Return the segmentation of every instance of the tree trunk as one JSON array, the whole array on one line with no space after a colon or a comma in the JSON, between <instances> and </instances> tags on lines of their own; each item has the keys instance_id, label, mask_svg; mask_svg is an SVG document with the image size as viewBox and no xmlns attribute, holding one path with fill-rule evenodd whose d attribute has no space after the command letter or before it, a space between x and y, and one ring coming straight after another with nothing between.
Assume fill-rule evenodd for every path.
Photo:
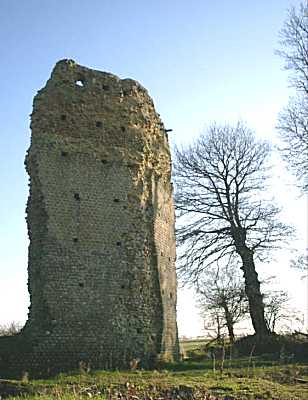
<instances>
[{"instance_id":1,"label":"tree trunk","mask_svg":"<svg viewBox=\"0 0 308 400\"><path fill-rule=\"evenodd\" d=\"M242 260L242 269L244 273L245 285L245 291L248 298L249 310L253 326L256 334L259 335L268 335L270 331L267 325L264 314L264 308L263 297L260 290L260 283L258 279L258 275L255 269L255 266L253 258L253 254L250 249L246 248L244 252L240 253Z\"/></svg>"},{"instance_id":2,"label":"tree trunk","mask_svg":"<svg viewBox=\"0 0 308 400\"><path fill-rule=\"evenodd\" d=\"M225 315L226 323L228 331L228 333L231 345L233 344L235 339L233 326L233 322L232 317L228 308L228 305L225 303L223 306Z\"/></svg>"},{"instance_id":3,"label":"tree trunk","mask_svg":"<svg viewBox=\"0 0 308 400\"><path fill-rule=\"evenodd\" d=\"M217 314L216 318L217 328L217 339L220 339L221 337L221 325L219 316Z\"/></svg>"},{"instance_id":4,"label":"tree trunk","mask_svg":"<svg viewBox=\"0 0 308 400\"><path fill-rule=\"evenodd\" d=\"M253 251L246 246L246 231L242 228L237 230L236 234L233 236L235 241L236 251L240 256L242 261L242 265L241 269L243 270L245 283L245 291L248 299L250 316L256 335L269 335L270 331L265 319L263 297L260 290L260 284L255 267L253 255Z\"/></svg>"}]
</instances>

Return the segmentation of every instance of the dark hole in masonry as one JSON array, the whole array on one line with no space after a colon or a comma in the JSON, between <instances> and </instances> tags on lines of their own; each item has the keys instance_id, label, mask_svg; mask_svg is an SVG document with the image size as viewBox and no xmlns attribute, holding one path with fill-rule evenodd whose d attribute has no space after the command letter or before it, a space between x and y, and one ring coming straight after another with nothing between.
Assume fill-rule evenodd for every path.
<instances>
[{"instance_id":1,"label":"dark hole in masonry","mask_svg":"<svg viewBox=\"0 0 308 400\"><path fill-rule=\"evenodd\" d=\"M79 287L83 288L84 287L84 283L80 282L79 285Z\"/></svg>"},{"instance_id":2,"label":"dark hole in masonry","mask_svg":"<svg viewBox=\"0 0 308 400\"><path fill-rule=\"evenodd\" d=\"M73 238L73 242L76 243L78 242L78 238L74 237L76 238Z\"/></svg>"},{"instance_id":3,"label":"dark hole in masonry","mask_svg":"<svg viewBox=\"0 0 308 400\"><path fill-rule=\"evenodd\" d=\"M79 193L74 193L74 198L78 201L80 201L80 197Z\"/></svg>"},{"instance_id":4,"label":"dark hole in masonry","mask_svg":"<svg viewBox=\"0 0 308 400\"><path fill-rule=\"evenodd\" d=\"M100 121L96 121L96 127L102 127L102 122Z\"/></svg>"},{"instance_id":5,"label":"dark hole in masonry","mask_svg":"<svg viewBox=\"0 0 308 400\"><path fill-rule=\"evenodd\" d=\"M61 120L64 121L66 120L66 115L61 115Z\"/></svg>"},{"instance_id":6,"label":"dark hole in masonry","mask_svg":"<svg viewBox=\"0 0 308 400\"><path fill-rule=\"evenodd\" d=\"M142 331L141 328L137 328L136 330L139 335Z\"/></svg>"},{"instance_id":7,"label":"dark hole in masonry","mask_svg":"<svg viewBox=\"0 0 308 400\"><path fill-rule=\"evenodd\" d=\"M121 246L122 245L121 241L117 241L116 244L117 246Z\"/></svg>"},{"instance_id":8,"label":"dark hole in masonry","mask_svg":"<svg viewBox=\"0 0 308 400\"><path fill-rule=\"evenodd\" d=\"M62 151L61 154L62 157L66 157L68 154L68 152L66 151Z\"/></svg>"},{"instance_id":9,"label":"dark hole in masonry","mask_svg":"<svg viewBox=\"0 0 308 400\"><path fill-rule=\"evenodd\" d=\"M124 96L126 96L130 94L129 90L124 90L123 92Z\"/></svg>"},{"instance_id":10,"label":"dark hole in masonry","mask_svg":"<svg viewBox=\"0 0 308 400\"><path fill-rule=\"evenodd\" d=\"M100 161L104 164L108 163L107 162L107 160L103 159Z\"/></svg>"},{"instance_id":11,"label":"dark hole in masonry","mask_svg":"<svg viewBox=\"0 0 308 400\"><path fill-rule=\"evenodd\" d=\"M103 90L109 91L108 90L110 89L108 85L104 85L102 86Z\"/></svg>"},{"instance_id":12,"label":"dark hole in masonry","mask_svg":"<svg viewBox=\"0 0 308 400\"><path fill-rule=\"evenodd\" d=\"M170 291L170 297L172 300L173 296L173 295Z\"/></svg>"},{"instance_id":13,"label":"dark hole in masonry","mask_svg":"<svg viewBox=\"0 0 308 400\"><path fill-rule=\"evenodd\" d=\"M125 285L123 283L121 286L121 289L125 289Z\"/></svg>"},{"instance_id":14,"label":"dark hole in masonry","mask_svg":"<svg viewBox=\"0 0 308 400\"><path fill-rule=\"evenodd\" d=\"M113 202L114 201L116 203L120 202L119 201L119 199L118 198L114 198Z\"/></svg>"},{"instance_id":15,"label":"dark hole in masonry","mask_svg":"<svg viewBox=\"0 0 308 400\"><path fill-rule=\"evenodd\" d=\"M125 132L126 128L123 126L121 126L121 131L124 132Z\"/></svg>"}]
</instances>

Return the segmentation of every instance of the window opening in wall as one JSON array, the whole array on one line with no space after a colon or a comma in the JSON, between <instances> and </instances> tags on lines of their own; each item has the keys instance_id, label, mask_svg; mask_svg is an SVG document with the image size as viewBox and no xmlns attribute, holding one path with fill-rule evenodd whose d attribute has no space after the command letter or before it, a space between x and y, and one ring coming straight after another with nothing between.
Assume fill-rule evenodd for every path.
<instances>
[{"instance_id":1,"label":"window opening in wall","mask_svg":"<svg viewBox=\"0 0 308 400\"><path fill-rule=\"evenodd\" d=\"M66 120L66 115L61 115L61 120L64 121Z\"/></svg>"},{"instance_id":2,"label":"window opening in wall","mask_svg":"<svg viewBox=\"0 0 308 400\"><path fill-rule=\"evenodd\" d=\"M84 87L85 83L84 79L79 79L75 81L76 86L83 87Z\"/></svg>"},{"instance_id":3,"label":"window opening in wall","mask_svg":"<svg viewBox=\"0 0 308 400\"><path fill-rule=\"evenodd\" d=\"M121 241L117 241L116 244L117 246L121 246L122 245Z\"/></svg>"},{"instance_id":4,"label":"window opening in wall","mask_svg":"<svg viewBox=\"0 0 308 400\"><path fill-rule=\"evenodd\" d=\"M174 298L173 297L173 293L170 292L170 299Z\"/></svg>"},{"instance_id":5,"label":"window opening in wall","mask_svg":"<svg viewBox=\"0 0 308 400\"><path fill-rule=\"evenodd\" d=\"M78 242L78 238L74 237L76 238L73 238L73 242L76 243Z\"/></svg>"},{"instance_id":6,"label":"window opening in wall","mask_svg":"<svg viewBox=\"0 0 308 400\"><path fill-rule=\"evenodd\" d=\"M125 289L125 285L123 283L121 286L121 289Z\"/></svg>"},{"instance_id":7,"label":"window opening in wall","mask_svg":"<svg viewBox=\"0 0 308 400\"><path fill-rule=\"evenodd\" d=\"M136 330L138 334L141 334L142 332L141 328L137 328Z\"/></svg>"},{"instance_id":8,"label":"window opening in wall","mask_svg":"<svg viewBox=\"0 0 308 400\"><path fill-rule=\"evenodd\" d=\"M116 203L118 203L120 200L118 198L114 198L114 200L112 200Z\"/></svg>"},{"instance_id":9,"label":"window opening in wall","mask_svg":"<svg viewBox=\"0 0 308 400\"><path fill-rule=\"evenodd\" d=\"M102 122L100 121L96 121L96 127L102 127Z\"/></svg>"},{"instance_id":10,"label":"window opening in wall","mask_svg":"<svg viewBox=\"0 0 308 400\"><path fill-rule=\"evenodd\" d=\"M126 128L123 126L121 126L121 131L124 132L125 132Z\"/></svg>"},{"instance_id":11,"label":"window opening in wall","mask_svg":"<svg viewBox=\"0 0 308 400\"><path fill-rule=\"evenodd\" d=\"M107 161L106 159L102 159L101 161L104 165L105 163L106 165Z\"/></svg>"},{"instance_id":12,"label":"window opening in wall","mask_svg":"<svg viewBox=\"0 0 308 400\"><path fill-rule=\"evenodd\" d=\"M74 198L78 201L80 201L80 197L79 193L74 193Z\"/></svg>"},{"instance_id":13,"label":"window opening in wall","mask_svg":"<svg viewBox=\"0 0 308 400\"><path fill-rule=\"evenodd\" d=\"M104 85L102 86L103 90L107 90L106 91L110 90L110 87L108 85Z\"/></svg>"},{"instance_id":14,"label":"window opening in wall","mask_svg":"<svg viewBox=\"0 0 308 400\"><path fill-rule=\"evenodd\" d=\"M61 151L61 155L62 157L66 157L68 154L68 152L66 151Z\"/></svg>"},{"instance_id":15,"label":"window opening in wall","mask_svg":"<svg viewBox=\"0 0 308 400\"><path fill-rule=\"evenodd\" d=\"M84 283L80 282L79 285L79 287L83 288L84 287Z\"/></svg>"}]
</instances>

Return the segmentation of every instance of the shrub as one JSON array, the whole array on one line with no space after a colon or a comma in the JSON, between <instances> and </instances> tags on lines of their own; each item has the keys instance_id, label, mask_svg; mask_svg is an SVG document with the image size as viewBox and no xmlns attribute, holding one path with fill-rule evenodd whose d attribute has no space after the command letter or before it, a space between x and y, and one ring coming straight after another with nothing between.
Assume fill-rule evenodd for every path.
<instances>
[{"instance_id":1,"label":"shrub","mask_svg":"<svg viewBox=\"0 0 308 400\"><path fill-rule=\"evenodd\" d=\"M0 336L14 336L21 332L22 325L18 322L17 322L14 321L9 324L4 324L0 325Z\"/></svg>"},{"instance_id":2,"label":"shrub","mask_svg":"<svg viewBox=\"0 0 308 400\"><path fill-rule=\"evenodd\" d=\"M272 334L267 336L260 336L252 335L244 337L236 341L235 347L239 355L245 356L271 354L274 359L280 359L283 361L287 361L292 359L297 360L308 360L308 338L298 334L282 335Z\"/></svg>"}]
</instances>

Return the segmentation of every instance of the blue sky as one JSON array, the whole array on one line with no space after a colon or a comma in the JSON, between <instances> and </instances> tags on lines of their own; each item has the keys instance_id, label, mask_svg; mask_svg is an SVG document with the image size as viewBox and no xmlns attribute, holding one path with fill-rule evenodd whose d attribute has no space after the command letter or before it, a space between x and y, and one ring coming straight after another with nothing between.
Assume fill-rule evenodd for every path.
<instances>
[{"instance_id":1,"label":"blue sky","mask_svg":"<svg viewBox=\"0 0 308 400\"><path fill-rule=\"evenodd\" d=\"M0 209L0 322L13 319L21 320L26 318L27 293L26 289L27 239L25 220L25 207L28 190L23 160L30 141L29 122L33 97L46 82L54 65L59 59L70 58L83 65L137 80L148 89L167 128L173 128L170 138L172 144L188 141L202 130L205 124L215 120L222 122L243 118L260 135L275 141L274 127L277 113L287 101L290 92L287 86L287 73L282 71L282 62L273 52L278 46L278 34L290 5L298 5L300 1L278 0L245 1L241 0L189 0L129 0L0 0L0 45L1 65L0 115L2 127L0 138L0 180L1 184ZM297 194L291 190L291 197L286 197L285 203L290 203ZM304 233L306 223L298 217ZM296 207L305 207L303 200Z\"/></svg>"}]
</instances>

